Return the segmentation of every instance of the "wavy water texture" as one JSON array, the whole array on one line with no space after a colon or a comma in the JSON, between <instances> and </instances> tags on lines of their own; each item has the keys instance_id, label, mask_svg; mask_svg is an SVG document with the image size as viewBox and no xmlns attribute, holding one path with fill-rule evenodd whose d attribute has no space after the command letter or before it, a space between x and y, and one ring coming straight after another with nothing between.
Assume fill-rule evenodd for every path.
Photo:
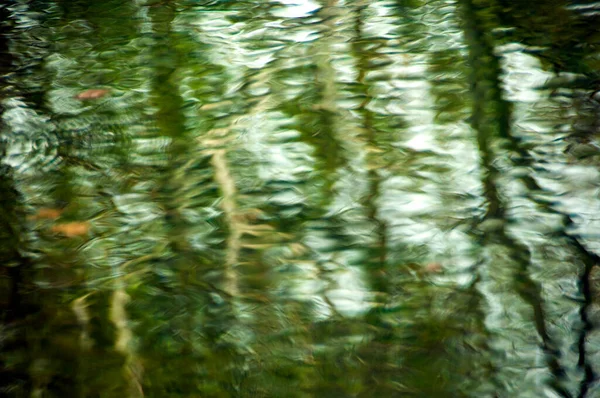
<instances>
[{"instance_id":1,"label":"wavy water texture","mask_svg":"<svg viewBox=\"0 0 600 398\"><path fill-rule=\"evenodd\" d=\"M8 0L0 6L0 396L201 397L598 397L599 354L600 176L600 81L597 46L600 3L557 0L544 2L380 0L36 1Z\"/></svg>"}]
</instances>

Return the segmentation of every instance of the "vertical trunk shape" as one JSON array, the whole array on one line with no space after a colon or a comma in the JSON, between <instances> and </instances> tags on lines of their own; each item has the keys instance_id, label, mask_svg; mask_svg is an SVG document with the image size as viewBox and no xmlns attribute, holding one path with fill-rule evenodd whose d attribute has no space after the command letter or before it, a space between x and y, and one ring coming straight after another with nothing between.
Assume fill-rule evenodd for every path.
<instances>
[{"instance_id":1,"label":"vertical trunk shape","mask_svg":"<svg viewBox=\"0 0 600 398\"><path fill-rule=\"evenodd\" d=\"M386 396L392 392L383 380L393 380L395 371L392 364L396 359L390 349L394 336L394 330L387 325L381 310L393 298L389 295L393 289L387 267L387 246L388 226L385 220L379 218L379 203L377 202L381 195L382 178L378 170L382 165L378 163L379 144L378 139L378 131L375 125L376 115L368 107L372 99L370 84L367 80L367 73L376 66L372 58L377 57L377 51L381 46L374 47L364 36L366 12L369 5L369 1L359 0L354 6L354 34L352 46L353 55L356 60L356 67L358 71L357 82L357 94L363 99L358 108L358 113L361 118L361 137L367 152L365 159L367 171L368 195L361 200L366 212L367 219L374 228L374 241L368 249L368 255L366 270L372 291L380 305L368 311L365 318L367 323L376 327L377 332L366 348L369 352L369 361L368 372L362 376L365 389L376 395Z\"/></svg>"},{"instance_id":2,"label":"vertical trunk shape","mask_svg":"<svg viewBox=\"0 0 600 398\"><path fill-rule=\"evenodd\" d=\"M141 363L131 345L132 344L133 332L129 326L129 322L127 317L126 306L130 299L129 295L125 292L124 281L116 278L115 289L112 294L110 305L110 319L116 328L115 350L120 353L125 357L125 362L123 371L125 379L129 385L129 398L139 398L144 396L142 385L142 375L143 369Z\"/></svg>"},{"instance_id":3,"label":"vertical trunk shape","mask_svg":"<svg viewBox=\"0 0 600 398\"><path fill-rule=\"evenodd\" d=\"M181 215L185 204L180 201L186 186L182 177L188 166L186 159L190 151L189 138L186 127L186 117L183 112L185 102L181 96L178 77L185 60L183 52L175 45L184 38L173 30L173 25L176 18L176 9L179 5L179 1L167 1L148 7L151 24L153 43L150 53L154 68L154 77L151 88L151 98L157 110L154 116L160 134L169 139L170 144L165 154L167 159L166 166L160 170L161 177L158 181L159 196L158 201L164 210L164 224L169 231L167 250L171 256L169 267L172 273L169 283L181 297L180 316L167 319L167 323L174 322L172 328L178 331L180 338L173 352L159 352L159 356L176 355L171 366L181 367L181 373L166 373L157 365L146 370L148 382L143 385L150 395L156 394L156 385L151 381L155 377L159 378L164 375L163 383L177 383L182 389L191 393L198 390L193 382L197 370L188 363L195 353L193 346L196 314L202 304L195 302L195 266L198 260L188 245L189 226ZM114 298L118 306L123 304L123 295L118 293L118 286ZM131 370L135 375L135 365Z\"/></svg>"},{"instance_id":4,"label":"vertical trunk shape","mask_svg":"<svg viewBox=\"0 0 600 398\"><path fill-rule=\"evenodd\" d=\"M83 351L87 351L91 349L93 344L90 334L90 326L91 316L88 310L86 301L87 297L89 297L91 293L78 298L71 303L71 308L76 317L81 329L80 336L80 346Z\"/></svg>"},{"instance_id":5,"label":"vertical trunk shape","mask_svg":"<svg viewBox=\"0 0 600 398\"><path fill-rule=\"evenodd\" d=\"M368 7L368 2L359 1L355 11L356 15L354 28L355 34L355 42L353 46L357 63L358 74L357 81L360 88L359 94L364 98L358 109L362 119L363 136L368 151L366 159L367 164L368 190L369 194L364 200L364 205L367 210L367 216L371 223L375 226L376 242L372 250L374 255L369 258L371 266L371 277L374 290L379 293L386 293L390 291L389 281L386 275L387 249L387 223L378 217L378 207L377 200L380 195L382 179L377 171L378 167L376 151L378 147L377 138L377 132L374 126L374 113L367 108L372 99L369 89L369 84L366 80L367 73L371 68L371 60L369 56L374 49L367 49L361 44L363 40L363 11Z\"/></svg>"},{"instance_id":6,"label":"vertical trunk shape","mask_svg":"<svg viewBox=\"0 0 600 398\"><path fill-rule=\"evenodd\" d=\"M496 156L493 151L492 144L496 140L510 136L510 105L503 97L500 78L501 70L498 57L494 53L493 42L490 37L490 33L484 30L488 25L483 17L483 11L478 9L478 5L469 0L460 0L459 7L461 12L465 41L468 47L471 71L473 103L472 116L472 127L476 132L482 168L484 172L483 181L484 193L488 207L483 221L494 220L502 225L495 230L484 234L483 242L490 242L494 239L501 241L505 247L512 249L510 256L515 265L513 287L519 295L533 310L535 328L541 340L547 366L552 376L548 384L560 397L571 397L571 394L564 385L566 373L560 362L560 354L547 330L541 288L537 282L532 279L528 271L531 260L529 250L526 246L512 238L506 231L505 207L499 193L497 183L499 172L494 163Z\"/></svg>"},{"instance_id":7,"label":"vertical trunk shape","mask_svg":"<svg viewBox=\"0 0 600 398\"><path fill-rule=\"evenodd\" d=\"M235 182L232 177L225 157L226 153L224 149L218 149L213 152L211 160L215 171L215 180L218 184L221 190L223 197L221 204L229 230L229 234L227 238L227 247L225 263L225 277L226 291L235 298L239 292L235 267L239 261L239 254L241 246L241 238L244 225L240 220L237 208L236 199L236 191Z\"/></svg>"},{"instance_id":8,"label":"vertical trunk shape","mask_svg":"<svg viewBox=\"0 0 600 398\"><path fill-rule=\"evenodd\" d=\"M577 365L583 374L577 397L584 398L596 378L597 373L592 363L588 360L586 344L589 335L594 328L588 313L595 301L591 286L593 277L592 275L594 268L600 264L600 257L585 247L577 236L566 232L575 225L573 218L568 214L557 209L554 205L552 200L542 198L535 193L544 191L530 172L519 174L518 178L527 189L529 199L545 212L559 216L562 221L562 228L555 232L556 236L564 240L573 251L583 265L578 282L580 291L583 298L583 303L579 312L582 326L578 329L577 348L579 352L579 356ZM515 155L510 157L515 167L522 167L526 170L533 170L535 165L531 157L520 141L508 131L506 135L508 149Z\"/></svg>"}]
</instances>

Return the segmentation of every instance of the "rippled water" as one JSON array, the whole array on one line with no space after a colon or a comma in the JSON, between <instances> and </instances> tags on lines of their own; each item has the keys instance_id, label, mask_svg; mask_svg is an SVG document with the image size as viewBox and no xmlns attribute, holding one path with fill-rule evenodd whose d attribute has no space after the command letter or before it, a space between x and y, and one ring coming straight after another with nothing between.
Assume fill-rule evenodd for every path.
<instances>
[{"instance_id":1,"label":"rippled water","mask_svg":"<svg viewBox=\"0 0 600 398\"><path fill-rule=\"evenodd\" d=\"M600 397L600 273L600 51L600 3L588 1L421 0L133 1L9 1L0 4L0 265L0 374L2 395L19 397Z\"/></svg>"}]
</instances>

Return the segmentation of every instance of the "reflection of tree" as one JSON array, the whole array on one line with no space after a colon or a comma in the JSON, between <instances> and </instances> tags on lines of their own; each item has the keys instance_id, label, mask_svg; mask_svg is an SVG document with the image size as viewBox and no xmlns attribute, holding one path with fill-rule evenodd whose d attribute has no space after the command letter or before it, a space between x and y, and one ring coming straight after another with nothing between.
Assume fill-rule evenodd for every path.
<instances>
[{"instance_id":1,"label":"reflection of tree","mask_svg":"<svg viewBox=\"0 0 600 398\"><path fill-rule=\"evenodd\" d=\"M595 47L585 44L597 41L598 14L586 12L587 6L582 4L580 8L568 9L573 3L563 2L544 2L540 3L522 2L509 2L501 0L498 17L503 24L515 28L510 39L544 49L529 52L545 64L549 64L558 73L564 72L579 73L579 77L571 82L559 82L559 86L565 85L589 91L596 89L598 72L594 60L597 54ZM589 359L587 342L592 326L589 313L594 303L591 286L592 268L600 262L600 258L584 246L577 236L566 231L576 225L570 215L556 209L552 202L535 194L544 191L530 172L520 176L521 181L528 191L527 197L543 211L558 216L562 221L562 227L555 233L555 237L567 243L577 258L583 265L583 269L580 273L579 286L583 301L580 311L582 325L579 331L577 346L579 352L578 367L583 373L578 396L584 397L597 375ZM574 130L569 139L573 142L567 148L571 156L584 157L587 150L591 149L591 154L597 154L597 149L593 147L586 149L587 141L594 138L598 127L597 107L592 100L582 100L576 98L568 103L568 113L575 113L573 126ZM522 143L514 135L507 134L508 148L514 153L511 157L515 166L533 166L534 162Z\"/></svg>"},{"instance_id":2,"label":"reflection of tree","mask_svg":"<svg viewBox=\"0 0 600 398\"><path fill-rule=\"evenodd\" d=\"M279 175L270 172L259 192L266 198L259 208L262 216L282 234L271 233L270 240L259 235L251 239L260 243L246 246L265 249L258 252L245 251L245 260L257 260L270 267L270 273L282 273L267 284L267 279L259 285L266 292L260 293L274 300L269 304L272 314L266 315L272 324L265 323L264 319L254 325L256 332L265 331L264 337L258 339L256 349L261 357L262 365L252 377L248 382L261 388L268 386L271 393L276 395L287 394L284 385L306 393L317 391L324 379L320 373L334 368L328 355L317 352L315 347L320 337L306 327L325 315L337 321L339 315L334 305L327 297L335 280L323 266L345 245L337 215L328 216L328 208L335 199L334 185L337 181L340 169L346 162L344 149L339 136L339 112L335 70L331 62L335 37L337 4L334 0L329 2L314 15L321 20L319 36L307 49L293 46L278 54L278 59L268 66L270 94L260 102L269 102L275 108L269 115L274 117L278 114L285 116L285 122L279 126L300 132L299 137L279 142L266 136L263 143L275 154L282 151L289 161L299 164L307 157L301 152L309 148L314 156L315 162L310 162L310 175L305 171L287 170ZM316 237L332 243L324 248L314 248L306 243ZM287 193L294 201L276 200ZM313 289L316 280L320 285L310 295L305 289ZM335 345L324 350L330 353L338 349ZM276 288L277 294L264 294ZM280 235L275 243L271 241L276 235ZM275 160L272 167L280 167Z\"/></svg>"},{"instance_id":3,"label":"reflection of tree","mask_svg":"<svg viewBox=\"0 0 600 398\"><path fill-rule=\"evenodd\" d=\"M445 296L447 301L452 303L452 314L447 318L435 319L440 316L432 313L433 323L447 324L449 330L462 329L466 334L462 337L450 334L447 349L466 361L454 360L457 372L470 375L469 380L456 388L464 393L473 394L488 394L502 390L501 369L494 361L498 354L490 344L494 335L492 330L486 323L486 310L490 309L487 304L482 281L485 271L481 269L486 248L482 243L478 234L471 231L473 258L472 271L475 275L472 281L450 293L436 293ZM463 95L469 88L469 81L464 78L469 76L470 68L462 46L456 43L439 47L436 51L428 51L428 65L430 92L434 99L436 124L446 129L455 127L470 114L473 100ZM464 187L457 183L444 188L445 195L441 198L444 208L444 218L449 215L452 207L462 208L461 201L473 193L464 191ZM440 7L429 12L433 20L447 20L455 22L457 10ZM430 44L434 47L438 41L445 40L443 28L435 27L430 34ZM446 28L448 36L460 29L451 22ZM497 190L492 181L486 181L487 188L492 191ZM461 219L471 215L460 212L456 215ZM458 164L463 169L466 165ZM425 323L424 330L428 327Z\"/></svg>"},{"instance_id":4,"label":"reflection of tree","mask_svg":"<svg viewBox=\"0 0 600 398\"><path fill-rule=\"evenodd\" d=\"M358 109L362 119L362 128L364 132L365 145L371 151L367 156L368 195L364 200L368 219L375 227L375 243L372 248L372 253L369 257L369 268L374 291L385 294L390 292L389 281L386 275L387 249L386 245L387 231L386 221L378 218L377 200L379 199L382 180L380 173L381 164L377 163L378 153L381 149L376 136L386 133L377 130L374 120L377 116L368 107L372 99L370 92L369 84L366 80L367 72L374 69L374 59L378 56L377 49L369 48L368 43L363 34L364 10L368 7L362 4L356 11L354 29L356 37L353 46L353 50L357 63L358 74L357 83L360 88L358 95L363 99Z\"/></svg>"},{"instance_id":5,"label":"reflection of tree","mask_svg":"<svg viewBox=\"0 0 600 398\"><path fill-rule=\"evenodd\" d=\"M590 315L597 300L593 295L592 288L592 274L594 267L600 264L600 257L585 246L577 235L567 231L572 230L576 224L571 215L557 209L554 202L537 193L545 191L538 183L530 171L519 175L518 178L527 190L526 196L543 212L557 216L561 221L561 226L552 234L553 238L566 243L570 250L583 266L579 274L578 285L583 301L579 311L581 322L577 341L578 359L577 366L583 373L578 396L586 396L588 390L596 378L596 372L589 358L587 341L593 326ZM506 137L508 141L506 147L512 154L511 159L514 167L526 167L526 170L533 170L535 165L527 150L515 136L509 133Z\"/></svg>"},{"instance_id":6,"label":"reflection of tree","mask_svg":"<svg viewBox=\"0 0 600 398\"><path fill-rule=\"evenodd\" d=\"M377 70L377 61L380 56L379 51L386 44L373 45L364 33L369 3L361 1L355 5L353 23L353 41L352 50L358 72L356 87L356 95L362 99L358 111L360 118L361 137L368 152L366 157L367 177L367 194L363 201L367 217L373 231L374 238L369 248L366 263L366 269L372 293L376 298L378 305L367 313L365 320L373 329L371 341L358 350L359 357L367 363L362 376L363 389L374 395L386 396L398 390L400 385L396 385L396 363L400 354L398 336L394 333L392 325L387 318L385 308L393 302L396 288L393 284L399 282L392 277L396 271L389 268L387 240L388 230L387 220L380 218L379 204L382 185L381 168L387 166L382 160L381 154L391 150L386 144L389 139L387 129L380 130L377 126L386 125L385 119L378 116L369 106L373 100L371 82L367 80L367 72Z\"/></svg>"},{"instance_id":7,"label":"reflection of tree","mask_svg":"<svg viewBox=\"0 0 600 398\"><path fill-rule=\"evenodd\" d=\"M367 194L363 199L367 217L373 231L373 239L368 251L366 267L371 289L378 303L376 308L370 309L364 320L377 330L372 341L359 351L360 358L368 362L368 371L372 373L363 375L365 388L375 395L385 396L398 389L393 383L396 363L399 355L399 340L387 318L385 307L394 302L397 280L396 270L392 269L388 263L388 223L380 214L379 206L381 202L382 188L382 168L389 166L381 155L392 150L389 146L390 134L387 117L378 116L369 106L373 100L371 83L376 83L367 79L367 73L377 70L377 59L381 56L378 52L384 45L374 46L364 34L364 27L369 2L360 2L355 11L353 53L358 71L357 82L357 94L362 100L358 110L361 120L362 138L368 151L366 156L367 178ZM390 380L387 384L384 380Z\"/></svg>"},{"instance_id":8,"label":"reflection of tree","mask_svg":"<svg viewBox=\"0 0 600 398\"><path fill-rule=\"evenodd\" d=\"M506 230L506 214L504 201L500 196L498 188L499 171L495 162L498 155L493 152L497 142L501 137L505 139L511 137L510 124L510 105L503 97L500 81L501 71L498 58L493 51L493 44L489 35L485 30L487 25L484 10L468 0L462 0L460 6L462 11L465 40L469 50L469 61L472 73L472 90L473 100L472 125L477 133L477 140L481 158L481 164L484 171L483 183L484 193L487 203L487 211L482 221L500 223L492 230L481 234L482 242L491 246L495 242L499 242L509 250L509 257L513 271L513 287L523 301L532 308L535 329L541 339L547 365L552 377L547 383L561 396L570 398L571 394L565 386L566 370L561 366L559 349L547 330L547 321L540 285L530 277L529 268L531 261L531 254L529 248L509 235Z\"/></svg>"},{"instance_id":9,"label":"reflection of tree","mask_svg":"<svg viewBox=\"0 0 600 398\"><path fill-rule=\"evenodd\" d=\"M151 272L143 277L148 287L132 294L137 303L135 317L142 323L136 330L140 335L140 351L144 353L145 361L144 391L152 395L162 395L166 393L191 394L203 394L209 391L225 389L232 369L229 364L233 351L229 345L222 342L222 338L231 325L232 319L231 296L216 287L225 284L232 294L237 288L231 268L235 265L229 257L222 267L224 257L218 254L221 248L207 242L222 239L223 233L210 231L210 224L190 222L190 214L200 214L218 201L219 192L214 185L230 184L224 158L218 153L212 155L213 163L208 155L199 153L186 114L187 104L182 94L181 77L190 70L198 71L200 85L192 87L202 100L209 84L215 85L205 80L209 68L218 76L218 70L208 63L198 70L198 59L186 59L186 49L193 48L189 35L175 29L176 2L148 8L151 20L153 44L148 54L153 69L152 100L154 106L155 136L151 139L168 139L169 145L164 153L159 153L161 165L147 171L149 180L153 183L151 195L157 205L161 207L164 217L155 224L165 235L164 247L156 257L141 263ZM211 222L221 223L230 234L234 234L230 204L224 208L226 215ZM205 251L196 250L193 243L199 239L204 239L209 249ZM223 194L231 196L230 190L221 187Z\"/></svg>"},{"instance_id":10,"label":"reflection of tree","mask_svg":"<svg viewBox=\"0 0 600 398\"><path fill-rule=\"evenodd\" d=\"M557 73L563 72L580 73L579 77L573 81L551 82L549 88L556 84L560 87L564 85L589 91L595 88L597 80L597 72L593 61L596 51L594 47L583 43L596 41L598 18L597 13L586 13L587 7L568 9L571 3L561 2L545 2L539 3L498 1L497 16L501 24L514 28L509 36L511 40L542 49L526 51L539 58L543 64L551 65ZM562 222L562 226L554 234L555 238L566 243L575 256L584 266L580 274L579 285L584 302L580 309L581 323L577 345L579 353L578 367L583 373L578 396L585 396L596 375L588 358L586 343L592 325L588 314L593 304L590 279L593 268L600 260L597 255L587 249L576 235L566 232L575 225L571 216L557 209L552 201L538 194L544 192L530 171L519 176L520 181L527 190L527 198L543 212L557 216ZM574 131L571 138L574 142L567 148L573 156L585 156L586 143L597 131L597 108L593 100L589 101L576 99L568 101L568 113L575 113ZM534 162L523 142L513 135L508 128L500 128L499 135L508 140L505 148L511 151L511 165L515 167L523 167L527 170L533 170ZM500 120L508 127L508 113L498 110ZM546 331L538 318L538 332L543 335ZM465 20L473 20L475 13L465 14ZM483 54L474 53L473 58L481 59ZM483 6L489 12L492 2ZM496 102L501 103L501 98L498 93ZM563 373L558 367L554 372ZM477 71L477 63L471 66ZM500 93L499 84L495 92ZM597 153L597 149L592 148L593 153ZM482 14L483 7L477 13ZM537 301L535 294L532 300Z\"/></svg>"},{"instance_id":11,"label":"reflection of tree","mask_svg":"<svg viewBox=\"0 0 600 398\"><path fill-rule=\"evenodd\" d=\"M304 62L298 66L287 68L278 73L282 78L294 80L294 84L303 83L301 92L279 106L293 121L290 126L302 132L302 139L314 148L315 157L318 163L316 168L322 184L321 202L319 206L325 208L333 197L333 190L337 171L347 163L343 153L342 139L339 135L339 110L336 103L338 95L336 85L336 72L333 66L332 46L336 32L335 19L337 0L330 0L316 15L322 19L321 31L318 38L303 55L308 57L308 62Z\"/></svg>"}]
</instances>

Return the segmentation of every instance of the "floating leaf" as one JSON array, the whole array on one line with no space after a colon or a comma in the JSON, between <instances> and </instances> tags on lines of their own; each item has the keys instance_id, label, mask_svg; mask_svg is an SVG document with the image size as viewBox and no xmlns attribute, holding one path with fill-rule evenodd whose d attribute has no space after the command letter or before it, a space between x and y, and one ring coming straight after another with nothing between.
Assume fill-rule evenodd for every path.
<instances>
[{"instance_id":1,"label":"floating leaf","mask_svg":"<svg viewBox=\"0 0 600 398\"><path fill-rule=\"evenodd\" d=\"M426 265L423 270L426 273L430 274L439 273L443 272L443 268L441 264L437 262L431 262Z\"/></svg>"},{"instance_id":2,"label":"floating leaf","mask_svg":"<svg viewBox=\"0 0 600 398\"><path fill-rule=\"evenodd\" d=\"M109 90L105 89L91 89L84 91L75 96L75 100L76 99L83 101L88 100L98 99L103 97L109 93Z\"/></svg>"},{"instance_id":3,"label":"floating leaf","mask_svg":"<svg viewBox=\"0 0 600 398\"><path fill-rule=\"evenodd\" d=\"M30 219L35 220L40 220L45 219L50 220L54 220L60 217L63 211L62 209L50 208L40 208L37 213L29 217Z\"/></svg>"},{"instance_id":4,"label":"floating leaf","mask_svg":"<svg viewBox=\"0 0 600 398\"><path fill-rule=\"evenodd\" d=\"M88 222L72 222L68 223L65 223L54 225L51 229L52 232L63 235L67 237L74 237L86 235L89 231L90 226Z\"/></svg>"}]
</instances>

